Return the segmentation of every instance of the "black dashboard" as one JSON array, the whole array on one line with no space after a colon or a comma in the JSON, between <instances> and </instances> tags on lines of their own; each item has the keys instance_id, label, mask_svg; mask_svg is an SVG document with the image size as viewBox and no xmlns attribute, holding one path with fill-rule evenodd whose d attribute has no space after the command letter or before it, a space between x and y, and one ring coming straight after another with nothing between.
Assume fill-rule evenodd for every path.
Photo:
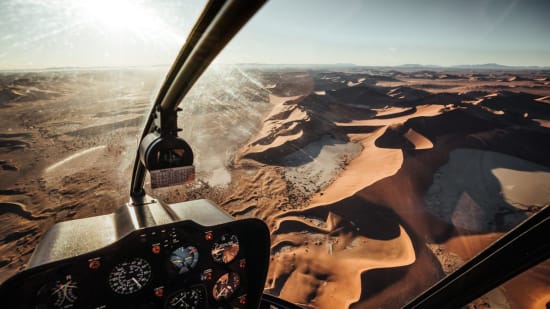
<instances>
[{"instance_id":1,"label":"black dashboard","mask_svg":"<svg viewBox=\"0 0 550 309\"><path fill-rule=\"evenodd\" d=\"M190 202L168 205L162 205L154 201L139 208L125 206L114 214L58 223L44 236L39 246L35 251L28 268L6 281L0 288L0 297L8 302L8 308L95 308L257 308L260 302L268 266L269 248L269 233L264 223L256 219L235 220L208 200Z\"/></svg>"}]
</instances>

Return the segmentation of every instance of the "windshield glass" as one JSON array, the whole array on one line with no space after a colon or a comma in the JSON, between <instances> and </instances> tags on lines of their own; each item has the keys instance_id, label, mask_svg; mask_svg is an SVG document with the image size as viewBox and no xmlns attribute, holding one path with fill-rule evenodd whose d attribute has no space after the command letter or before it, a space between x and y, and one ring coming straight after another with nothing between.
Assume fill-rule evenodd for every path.
<instances>
[{"instance_id":1,"label":"windshield glass","mask_svg":"<svg viewBox=\"0 0 550 309\"><path fill-rule=\"evenodd\" d=\"M196 155L197 181L185 189L159 191L173 201L209 197L237 218L258 217L269 225L272 237L270 266L265 291L306 307L325 308L398 308L463 264L515 226L550 203L550 39L548 19L541 13L550 11L549 5L540 1L468 2L353 1L344 5L338 2L274 1L267 4L224 50L180 105L182 135L192 146ZM537 267L537 280L520 281L529 285L530 296L513 281L472 304L478 308L532 308L550 302L548 267Z\"/></svg>"},{"instance_id":2,"label":"windshield glass","mask_svg":"<svg viewBox=\"0 0 550 309\"><path fill-rule=\"evenodd\" d=\"M207 197L237 218L261 218L271 229L271 257L265 292L309 308L394 308L402 306L550 202L550 38L547 1L432 2L389 1L273 1L268 3L221 53L181 103L178 124L195 154L196 180L189 185L152 190L146 180L147 194L173 202ZM0 281L24 268L40 236L56 222L109 213L128 201L130 174L141 129L162 80L203 6L204 2L95 1L7 1L0 13L0 184ZM521 280L511 281L471 305L477 307L532 308L550 303L550 275L547 261Z\"/></svg>"},{"instance_id":3,"label":"windshield glass","mask_svg":"<svg viewBox=\"0 0 550 309\"><path fill-rule=\"evenodd\" d=\"M204 6L203 1L38 1L2 1L0 12L0 245L0 282L25 266L42 234L56 222L110 213L128 201L129 184L134 156L145 118L151 109L151 103L167 71Z\"/></svg>"}]
</instances>

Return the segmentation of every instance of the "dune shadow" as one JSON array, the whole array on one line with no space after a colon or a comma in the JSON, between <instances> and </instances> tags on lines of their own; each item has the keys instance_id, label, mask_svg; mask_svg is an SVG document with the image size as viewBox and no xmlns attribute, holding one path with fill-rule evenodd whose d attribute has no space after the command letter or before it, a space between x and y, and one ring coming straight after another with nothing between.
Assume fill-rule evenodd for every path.
<instances>
[{"instance_id":1,"label":"dune shadow","mask_svg":"<svg viewBox=\"0 0 550 309\"><path fill-rule=\"evenodd\" d=\"M29 147L29 143L23 141L17 140L0 140L0 148L5 148L10 150L22 148Z\"/></svg>"},{"instance_id":2,"label":"dune shadow","mask_svg":"<svg viewBox=\"0 0 550 309\"><path fill-rule=\"evenodd\" d=\"M361 294L360 299L368 299L378 294L384 290L389 286L393 284L403 278L407 273L409 266L401 266L403 267L384 268L378 269L374 269L361 273L361 281L362 285L361 289L362 293Z\"/></svg>"},{"instance_id":3,"label":"dune shadow","mask_svg":"<svg viewBox=\"0 0 550 309\"><path fill-rule=\"evenodd\" d=\"M528 217L528 211L534 210L533 205L524 202L534 200L533 196L525 196L517 193L518 189L529 189L530 183L534 186L541 186L545 179L550 179L550 169L540 165L511 156L494 152L460 148L451 152L449 162L442 167L436 172L432 186L428 190L424 199L428 210L443 220L472 233L505 232L512 228ZM548 194L535 189L531 194ZM546 173L547 177L542 179L540 173ZM512 198L519 199L512 202Z\"/></svg>"},{"instance_id":4,"label":"dune shadow","mask_svg":"<svg viewBox=\"0 0 550 309\"><path fill-rule=\"evenodd\" d=\"M506 91L504 91L493 97L486 98L481 104L495 110L501 110L508 114L515 114L521 117L535 118L547 120L550 120L550 104L538 101L539 96L522 92L517 93Z\"/></svg>"},{"instance_id":5,"label":"dune shadow","mask_svg":"<svg viewBox=\"0 0 550 309\"><path fill-rule=\"evenodd\" d=\"M304 165L314 161L319 157L324 147L329 146L333 146L337 147L342 146L348 143L348 141L338 139L329 137L323 137L309 144L304 147L298 148L294 152L282 157L276 159L272 162L282 166L289 167L295 167Z\"/></svg>"},{"instance_id":6,"label":"dune shadow","mask_svg":"<svg viewBox=\"0 0 550 309\"><path fill-rule=\"evenodd\" d=\"M405 109L404 111L392 113L393 114L377 115L373 118L375 119L388 119L405 116L410 115L411 115L417 112L417 108L416 106Z\"/></svg>"},{"instance_id":7,"label":"dune shadow","mask_svg":"<svg viewBox=\"0 0 550 309\"><path fill-rule=\"evenodd\" d=\"M409 151L415 148L414 144L409 141L404 135L410 129L404 125L388 126L383 134L375 140L375 146L381 148L403 149L405 151Z\"/></svg>"},{"instance_id":8,"label":"dune shadow","mask_svg":"<svg viewBox=\"0 0 550 309\"><path fill-rule=\"evenodd\" d=\"M317 218L333 225L332 229L329 233L333 232L338 229L348 230L358 235L379 240L390 240L399 237L401 232L400 230L401 220L397 214L391 209L368 202L358 196L354 195L336 203L325 206L319 206L302 211L288 212L284 216L302 216L308 218ZM323 230L296 220L283 220L278 229L273 232L275 234L280 234L304 231L316 233ZM333 219L333 223L328 221Z\"/></svg>"},{"instance_id":9,"label":"dune shadow","mask_svg":"<svg viewBox=\"0 0 550 309\"><path fill-rule=\"evenodd\" d=\"M31 138L32 136L32 134L28 133L0 133L0 138Z\"/></svg>"}]
</instances>

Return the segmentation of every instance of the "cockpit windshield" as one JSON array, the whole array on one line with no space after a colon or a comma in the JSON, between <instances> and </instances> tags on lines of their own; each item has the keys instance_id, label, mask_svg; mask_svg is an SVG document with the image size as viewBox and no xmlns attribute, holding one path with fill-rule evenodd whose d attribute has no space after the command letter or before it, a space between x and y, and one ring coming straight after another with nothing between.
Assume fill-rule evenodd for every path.
<instances>
[{"instance_id":1,"label":"cockpit windshield","mask_svg":"<svg viewBox=\"0 0 550 309\"><path fill-rule=\"evenodd\" d=\"M146 194L170 202L209 198L236 218L259 218L266 222L271 232L270 266L264 292L308 308L399 308L484 250L500 237L550 204L550 20L550 4L543 1L434 2L430 1L271 1L243 28L214 61L181 102L178 123L180 134L193 148L196 176L191 184L155 189L145 180ZM0 280L4 280L25 266L42 233L56 222L110 213L127 201L133 161L142 129L164 76L205 4L193 1L43 1L13 1L8 1L0 12L0 238ZM550 306L550 264L547 260L470 304L474 308L539 308Z\"/></svg>"},{"instance_id":2,"label":"cockpit windshield","mask_svg":"<svg viewBox=\"0 0 550 309\"><path fill-rule=\"evenodd\" d=\"M19 1L2 1L0 12L0 170L0 234L2 239L0 249L0 280L4 280L25 266L43 233L56 222L110 213L128 201L128 189L134 154L144 122L165 75L204 6L204 1L167 1L159 3L152 1Z\"/></svg>"}]
</instances>

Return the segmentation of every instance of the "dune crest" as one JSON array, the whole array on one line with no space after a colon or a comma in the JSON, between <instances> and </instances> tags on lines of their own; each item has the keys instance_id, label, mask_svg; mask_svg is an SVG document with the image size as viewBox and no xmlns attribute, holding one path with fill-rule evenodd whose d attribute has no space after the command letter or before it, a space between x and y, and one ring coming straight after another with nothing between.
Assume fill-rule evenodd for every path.
<instances>
[{"instance_id":1,"label":"dune crest","mask_svg":"<svg viewBox=\"0 0 550 309\"><path fill-rule=\"evenodd\" d=\"M430 149L433 148L433 144L431 141L421 134L410 128L409 129L404 136L413 144L416 150L426 149Z\"/></svg>"},{"instance_id":2,"label":"dune crest","mask_svg":"<svg viewBox=\"0 0 550 309\"><path fill-rule=\"evenodd\" d=\"M336 202L353 195L365 187L383 178L393 175L400 167L403 161L403 156L401 151L396 149L388 149L376 147L373 143L384 133L384 129L378 129L374 134L366 136L364 135L352 135L351 140L357 140L363 147L363 151L349 163L347 167L343 170L330 186L323 191L323 195L318 194L313 197L311 203L312 206L335 203ZM380 164L381 159L385 164Z\"/></svg>"}]
</instances>

